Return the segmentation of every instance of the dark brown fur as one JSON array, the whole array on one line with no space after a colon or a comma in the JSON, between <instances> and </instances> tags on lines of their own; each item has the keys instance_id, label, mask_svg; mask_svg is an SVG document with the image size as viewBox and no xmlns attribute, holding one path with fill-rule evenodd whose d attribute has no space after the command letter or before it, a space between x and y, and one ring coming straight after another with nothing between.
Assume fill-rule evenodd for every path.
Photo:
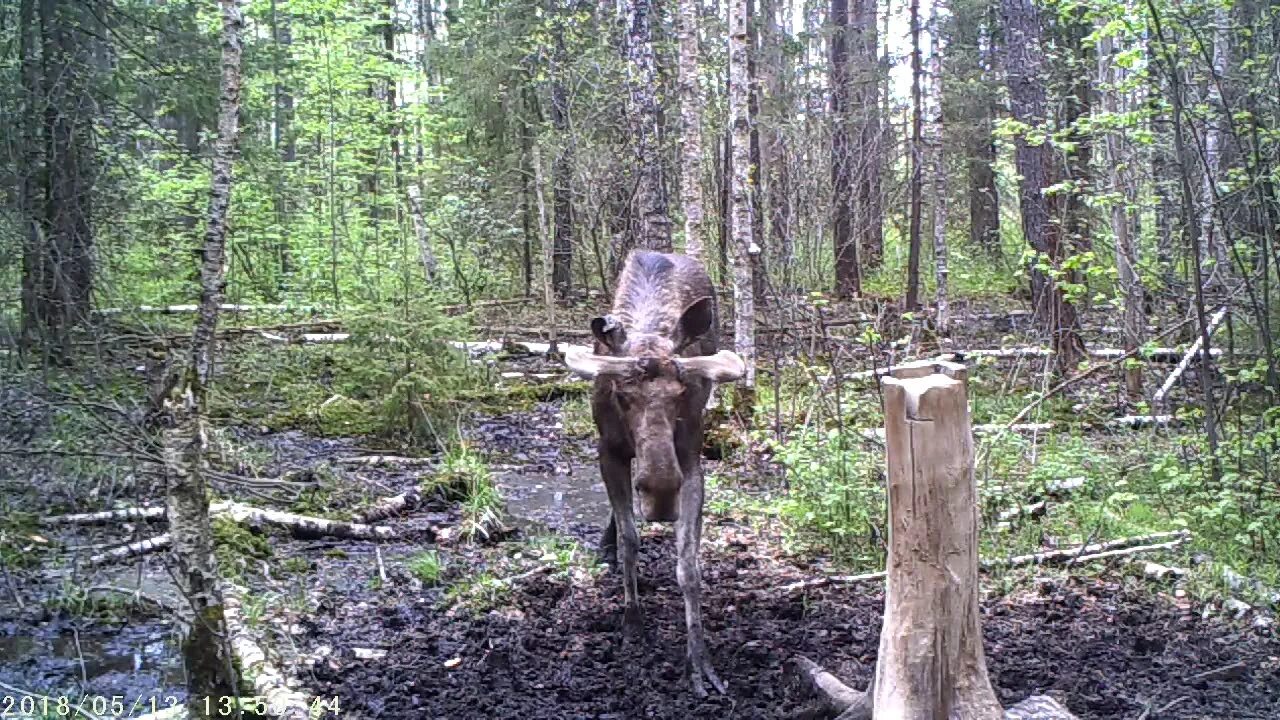
<instances>
[{"instance_id":1,"label":"dark brown fur","mask_svg":"<svg viewBox=\"0 0 1280 720\"><path fill-rule=\"evenodd\" d=\"M605 559L615 565L621 548L626 604L625 626L633 631L643 624L634 574L639 541L633 514L633 490L638 494L644 518L655 521L675 521L678 551L677 576L685 601L690 669L695 691L703 692L703 677L723 692L723 686L708 662L701 622L699 552L704 486L699 457L704 435L704 412L713 384L700 377L685 377L671 360L674 355L712 355L717 349L715 291L703 266L684 256L638 251L630 255L619 277L612 314L592 321L596 353L637 358L642 372L632 378L597 376L592 399L593 416L599 432L599 459L612 510L601 544Z\"/></svg>"}]
</instances>

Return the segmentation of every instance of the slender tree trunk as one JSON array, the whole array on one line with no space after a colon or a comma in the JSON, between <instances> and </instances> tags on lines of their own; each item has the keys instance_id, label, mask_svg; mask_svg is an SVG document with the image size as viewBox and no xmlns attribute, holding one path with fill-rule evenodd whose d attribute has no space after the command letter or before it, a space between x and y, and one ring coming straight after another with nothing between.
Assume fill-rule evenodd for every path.
<instances>
[{"instance_id":1,"label":"slender tree trunk","mask_svg":"<svg viewBox=\"0 0 1280 720\"><path fill-rule=\"evenodd\" d=\"M195 616L182 648L188 675L188 710L193 717L208 717L202 698L235 695L225 627L223 601L218 588L206 484L202 468L206 435L202 414L213 368L214 342L219 310L225 292L227 216L231 195L233 165L237 151L241 82L241 37L243 21L237 0L220 0L223 26L218 137L214 147L211 190L201 272L201 302L193 334L185 393L172 401L178 419L165 444L169 468L167 510L179 583Z\"/></svg>"},{"instance_id":2,"label":"slender tree trunk","mask_svg":"<svg viewBox=\"0 0 1280 720\"><path fill-rule=\"evenodd\" d=\"M701 182L702 169L701 107L703 102L699 76L698 10L696 0L678 0L679 46L678 74L679 78L682 126L681 175L681 191L685 220L684 225L685 251L690 257L705 262L704 213Z\"/></svg>"},{"instance_id":3,"label":"slender tree trunk","mask_svg":"<svg viewBox=\"0 0 1280 720\"><path fill-rule=\"evenodd\" d=\"M568 94L564 74L568 72L564 46L563 32L557 32L551 75L551 120L558 142L558 148L552 168L554 230L552 264L552 283L557 297L568 299L571 290L572 280L571 274L573 255L573 211L572 188L573 146L572 130L570 126ZM568 9L553 8L552 13L568 12Z\"/></svg>"},{"instance_id":4,"label":"slender tree trunk","mask_svg":"<svg viewBox=\"0 0 1280 720\"><path fill-rule=\"evenodd\" d=\"M779 14L791 10L776 0L761 0L762 10L761 21L768 30L762 41L767 97L773 108L763 113L772 120L767 128L765 149L766 183L770 223L767 247L772 251L775 264L775 279L786 292L792 288L795 256L792 225L792 191L786 127L795 110L788 80L794 73L789 54L783 51L787 33ZM763 213L763 209L757 206L757 211Z\"/></svg>"},{"instance_id":5,"label":"slender tree trunk","mask_svg":"<svg viewBox=\"0 0 1280 720\"><path fill-rule=\"evenodd\" d=\"M909 6L912 49L911 59L912 75L912 111L911 144L910 197L908 273L905 303L905 308L909 313L918 310L920 306L919 296L920 288L919 268L921 251L923 170L923 148L922 125L923 108L921 83L923 74L920 41L920 17L919 0L910 0Z\"/></svg>"},{"instance_id":6,"label":"slender tree trunk","mask_svg":"<svg viewBox=\"0 0 1280 720\"><path fill-rule=\"evenodd\" d=\"M933 185L933 237L936 296L936 316L935 327L938 335L946 335L949 330L948 269L948 252L946 236L948 191L946 173L945 154L943 148L945 133L945 121L942 104L944 93L944 67L939 12L940 2L935 2L932 19L933 49L931 63L934 85L934 96L936 100L932 147L934 180Z\"/></svg>"},{"instance_id":7,"label":"slender tree trunk","mask_svg":"<svg viewBox=\"0 0 1280 720\"><path fill-rule=\"evenodd\" d=\"M748 180L751 195L752 219L752 240L761 250L752 255L753 267L752 274L755 305L764 307L765 301L766 269L765 265L766 255L763 245L765 241L764 226L762 170L762 158L760 132L761 113L760 108L761 83L759 66L760 44L760 34L758 28L757 0L747 0L747 31L748 35L747 66L749 87L748 104L748 115L750 126L750 162Z\"/></svg>"},{"instance_id":8,"label":"slender tree trunk","mask_svg":"<svg viewBox=\"0 0 1280 720\"><path fill-rule=\"evenodd\" d=\"M1045 127L1047 122L1047 103L1043 80L1042 30L1039 12L1033 0L1002 0L1004 20L1007 79L1012 118L1032 128ZM1054 228L1048 199L1043 191L1052 183L1054 159L1047 143L1030 144L1024 135L1017 139L1016 166L1021 178L1019 192L1024 238L1043 260L1057 268L1063 260L1063 241L1060 226ZM1084 344L1079 335L1075 308L1067 301L1063 289L1033 263L1031 269L1033 303L1037 319L1050 336L1057 370L1061 374L1072 372L1084 355Z\"/></svg>"},{"instance_id":9,"label":"slender tree trunk","mask_svg":"<svg viewBox=\"0 0 1280 720\"><path fill-rule=\"evenodd\" d=\"M1136 245L1131 234L1129 193L1121 175L1121 168L1126 162L1121 149L1122 141L1118 130L1110 130L1105 137L1105 164L1109 174L1112 231L1115 239L1115 257L1118 287L1123 299L1122 345L1125 352L1135 352L1141 344L1145 321L1143 310L1143 289L1138 276L1138 257ZM1100 87L1103 112L1114 115L1120 111L1118 81L1114 53L1114 40L1110 35L1099 40L1098 57ZM1131 401L1136 401L1142 397L1142 374L1140 366L1134 364L1124 370L1126 390Z\"/></svg>"},{"instance_id":10,"label":"slender tree trunk","mask_svg":"<svg viewBox=\"0 0 1280 720\"><path fill-rule=\"evenodd\" d=\"M760 254L752 236L754 226L749 183L750 142L748 57L747 0L733 0L730 9L729 44L729 116L732 139L733 170L731 179L733 280L734 300L735 350L746 363L747 373L735 392L735 406L740 418L749 422L754 399L755 377L755 351L754 332L755 310L753 280L754 256Z\"/></svg>"},{"instance_id":11,"label":"slender tree trunk","mask_svg":"<svg viewBox=\"0 0 1280 720\"><path fill-rule=\"evenodd\" d=\"M548 228L546 206L543 189L544 185L540 147L536 140L532 149L533 183L537 207L538 229L542 254L543 278L543 299L546 316L545 320L550 336L551 347L554 351L557 342L556 331L556 307L554 289L554 241Z\"/></svg>"},{"instance_id":12,"label":"slender tree trunk","mask_svg":"<svg viewBox=\"0 0 1280 720\"><path fill-rule=\"evenodd\" d=\"M1196 201L1193 189L1184 133L1184 99L1177 61L1172 56L1172 51L1164 34L1160 17L1151 0L1146 0L1160 49L1160 56L1164 61L1168 74L1173 115L1174 154L1177 160L1182 198L1182 217L1184 230L1188 240L1193 273L1195 310L1198 322L1202 352L1199 372L1205 421L1205 430L1210 452L1210 478L1215 488L1221 480L1221 468L1218 444L1217 410L1212 390L1209 324L1205 298L1205 279L1202 261L1203 242L1200 223L1196 222Z\"/></svg>"},{"instance_id":13,"label":"slender tree trunk","mask_svg":"<svg viewBox=\"0 0 1280 720\"><path fill-rule=\"evenodd\" d=\"M625 0L628 26L627 39L628 77L630 104L628 111L637 177L637 187L633 203L636 228L635 235L638 246L667 253L672 248L671 231L661 151L660 108L657 98L658 85L652 26L656 0Z\"/></svg>"},{"instance_id":14,"label":"slender tree trunk","mask_svg":"<svg viewBox=\"0 0 1280 720\"><path fill-rule=\"evenodd\" d=\"M885 130L888 114L888 59L881 60L877 26L879 7L878 0L853 0L850 22L853 32L852 51L856 74L853 106L857 109L857 149L855 153L855 232L859 246L860 271L878 268L882 264L884 237L884 199L882 185L885 151ZM884 14L887 23L889 13Z\"/></svg>"},{"instance_id":15,"label":"slender tree trunk","mask_svg":"<svg viewBox=\"0 0 1280 720\"><path fill-rule=\"evenodd\" d=\"M48 320L49 302L45 295L48 256L44 248L45 196L42 185L42 133L40 105L44 97L40 78L39 35L36 12L36 0L21 0L18 22L22 111L19 115L21 138L18 172L20 180L19 193L19 219L21 223L22 253L23 260L21 298L22 306L21 343L24 350L39 345L49 346L47 331L56 328Z\"/></svg>"},{"instance_id":16,"label":"slender tree trunk","mask_svg":"<svg viewBox=\"0 0 1280 720\"><path fill-rule=\"evenodd\" d=\"M845 298L861 294L861 271L859 259L858 237L854 233L854 160L851 144L850 132L852 121L852 93L849 63L849 31L850 17L848 0L831 0L830 21L832 26L830 49L831 123L831 144L833 231L835 255L835 284L837 296Z\"/></svg>"},{"instance_id":17,"label":"slender tree trunk","mask_svg":"<svg viewBox=\"0 0 1280 720\"><path fill-rule=\"evenodd\" d=\"M1219 286L1232 270L1223 233L1216 222L1215 195L1214 186L1219 180L1222 154L1223 114L1226 108L1219 83L1209 80L1208 85L1208 107L1204 131L1204 169L1201 185L1200 235L1203 241L1201 245L1201 264L1210 268L1206 280L1209 287ZM1226 75L1230 52L1228 34L1230 18L1225 6L1217 5L1213 13L1212 60L1214 77L1221 78Z\"/></svg>"}]
</instances>

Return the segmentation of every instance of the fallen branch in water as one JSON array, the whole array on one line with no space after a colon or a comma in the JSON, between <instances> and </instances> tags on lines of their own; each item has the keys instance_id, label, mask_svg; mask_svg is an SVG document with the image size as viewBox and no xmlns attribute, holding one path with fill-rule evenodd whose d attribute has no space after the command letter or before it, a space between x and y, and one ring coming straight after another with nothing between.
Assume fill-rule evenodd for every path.
<instances>
[{"instance_id":1,"label":"fallen branch in water","mask_svg":"<svg viewBox=\"0 0 1280 720\"><path fill-rule=\"evenodd\" d=\"M171 537L169 533L164 533L154 537L126 544L108 551L91 556L87 561L88 566L97 566L141 556L169 547L171 543Z\"/></svg>"}]
</instances>

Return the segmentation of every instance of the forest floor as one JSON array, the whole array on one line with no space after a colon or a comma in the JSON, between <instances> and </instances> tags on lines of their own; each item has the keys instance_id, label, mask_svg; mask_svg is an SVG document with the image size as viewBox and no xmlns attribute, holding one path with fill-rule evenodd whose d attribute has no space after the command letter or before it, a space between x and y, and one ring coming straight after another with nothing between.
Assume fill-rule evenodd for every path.
<instances>
[{"instance_id":1,"label":"forest floor","mask_svg":"<svg viewBox=\"0 0 1280 720\"><path fill-rule=\"evenodd\" d=\"M709 501L702 553L705 621L713 661L729 694L696 699L683 675L683 604L675 579L672 528L655 524L642 530L640 579L647 634L641 641L623 642L621 580L594 560L598 536L608 509L580 396L546 402L524 401L468 417L461 435L500 493L506 517L487 526L494 536L462 541L468 502L436 495L401 516L380 520L400 537L379 544L341 539L300 539L280 532L219 530L224 574L246 589L245 621L306 694L339 703L344 718L771 718L804 716L806 701L787 673L789 659L805 654L855 686L865 686L874 668L883 602L881 582L793 589L788 585L825 576L837 567L830 555L799 541L771 507L782 488L775 469L741 453L731 462L706 461ZM1007 706L1032 694L1053 694L1083 720L1275 719L1280 702L1280 639L1260 615L1231 613L1216 599L1136 576L1122 565L1071 569L1036 568L985 575L982 611L988 664L999 699ZM96 550L161 532L156 523L137 522L108 527L40 527L40 517L160 497L156 480L144 474L70 473L68 467L0 453L0 505L11 517L0 530L8 592L16 601L0 609L0 684L52 694L69 689L108 696L182 698L182 674L167 610L179 600L164 562L155 556L87 571L74 560ZM244 422L224 426L222 439L266 476L306 470L319 480L290 503L289 510L346 519L380 498L422 487L439 468L388 464L352 465L351 458L396 452L375 441ZM57 433L60 415L44 410L5 415L0 438L29 443L36 432ZM543 357L505 359L497 369L528 374L557 372ZM975 396L975 423L1007 406ZM1054 542L1048 521L1032 535L1034 548ZM1109 388L1084 388L1073 400L1108 394Z\"/></svg>"}]
</instances>

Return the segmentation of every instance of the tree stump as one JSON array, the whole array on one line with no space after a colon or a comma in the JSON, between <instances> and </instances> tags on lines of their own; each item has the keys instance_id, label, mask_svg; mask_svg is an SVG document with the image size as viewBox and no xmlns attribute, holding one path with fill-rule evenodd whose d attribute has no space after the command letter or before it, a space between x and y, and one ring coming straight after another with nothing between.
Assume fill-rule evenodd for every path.
<instances>
[{"instance_id":1,"label":"tree stump","mask_svg":"<svg viewBox=\"0 0 1280 720\"><path fill-rule=\"evenodd\" d=\"M1000 705L990 683L985 662L979 613L977 496L973 470L973 449L965 366L945 361L923 361L898 367L882 380L885 415L889 526L886 599L877 666L871 688L864 693L851 690L809 660L798 657L795 664L801 677L829 711L843 719L866 718L883 720L1074 720L1072 714L1051 698L1034 695L1006 712Z\"/></svg>"}]
</instances>

